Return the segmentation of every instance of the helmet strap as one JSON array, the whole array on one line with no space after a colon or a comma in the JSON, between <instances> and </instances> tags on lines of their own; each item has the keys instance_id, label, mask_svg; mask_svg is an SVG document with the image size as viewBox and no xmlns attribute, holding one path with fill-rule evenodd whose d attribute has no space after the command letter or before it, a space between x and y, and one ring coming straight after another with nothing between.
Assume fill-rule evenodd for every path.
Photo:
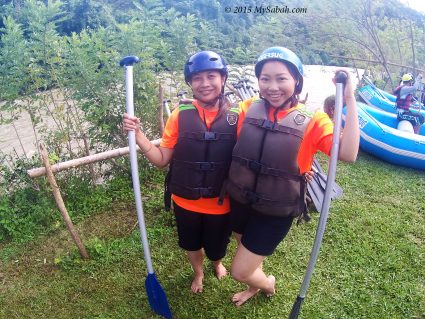
<instances>
[{"instance_id":1,"label":"helmet strap","mask_svg":"<svg viewBox=\"0 0 425 319\"><path fill-rule=\"evenodd\" d=\"M227 78L226 79L223 86L222 87L221 93L210 103L205 104L204 107L213 106L215 106L220 99L219 107L220 109L223 103L224 95L225 85ZM198 100L194 93L193 95L193 98Z\"/></svg>"},{"instance_id":2,"label":"helmet strap","mask_svg":"<svg viewBox=\"0 0 425 319\"><path fill-rule=\"evenodd\" d=\"M223 95L224 94L221 94L218 96L210 102L208 103L202 103L204 104L203 107L206 108L210 106L211 107L215 106L220 99ZM193 94L193 98L198 100L199 102L199 99L194 95ZM219 103L219 109L221 105L220 104L222 103Z\"/></svg>"},{"instance_id":3,"label":"helmet strap","mask_svg":"<svg viewBox=\"0 0 425 319\"><path fill-rule=\"evenodd\" d=\"M298 100L296 97L295 91L292 96L287 99L279 106L274 109L276 109L275 114L275 122L276 120L276 115L279 110L283 109L288 102L291 102L290 107L292 107L294 103L298 101ZM259 96L264 102L265 100L265 104L267 108L267 109L271 106L268 100L266 99L260 94Z\"/></svg>"}]
</instances>

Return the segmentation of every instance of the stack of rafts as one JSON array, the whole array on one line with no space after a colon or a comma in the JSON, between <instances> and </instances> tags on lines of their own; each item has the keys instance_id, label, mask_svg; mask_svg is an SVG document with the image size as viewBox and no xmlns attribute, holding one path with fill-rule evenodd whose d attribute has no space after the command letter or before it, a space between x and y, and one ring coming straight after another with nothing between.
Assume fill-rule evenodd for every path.
<instances>
[{"instance_id":1,"label":"stack of rafts","mask_svg":"<svg viewBox=\"0 0 425 319\"><path fill-rule=\"evenodd\" d=\"M357 102L359 116L360 134L361 134L360 145L361 149L383 160L396 165L404 166L416 169L425 170L425 125L422 125L418 134L413 134L413 129L410 123L406 121L397 121L395 96L390 94L375 87L372 82L366 79L367 84L359 89L359 96L368 104ZM417 112L425 117L424 105L418 102L416 108L412 108L412 112Z\"/></svg>"}]
</instances>

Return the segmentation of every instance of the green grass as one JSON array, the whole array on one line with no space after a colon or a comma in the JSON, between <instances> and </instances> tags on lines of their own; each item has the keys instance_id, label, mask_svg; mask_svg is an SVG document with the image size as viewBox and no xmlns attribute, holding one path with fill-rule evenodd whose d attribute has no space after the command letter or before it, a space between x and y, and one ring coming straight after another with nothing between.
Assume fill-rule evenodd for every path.
<instances>
[{"instance_id":1,"label":"green grass","mask_svg":"<svg viewBox=\"0 0 425 319\"><path fill-rule=\"evenodd\" d=\"M425 318L425 252L424 248L425 230L424 172L391 166L361 153L357 162L353 164L339 163L336 181L345 189L343 198L333 202L320 254L301 313L300 318L377 318ZM68 233L63 229L25 245L10 243L0 249L0 318L85 318L90 319L135 318L158 318L149 308L144 286L146 271L132 201L118 201L109 210L87 218L76 225L83 238L91 257L89 261L81 261ZM204 293L195 296L189 290L192 273L183 251L177 247L175 224L172 214L162 211L161 174L157 174L143 190L149 240L156 275L166 293L176 319L191 318L287 318L300 287L308 261L318 221L318 214L313 214L312 222L293 228L285 240L264 264L265 272L274 274L277 279L277 294L270 299L260 294L239 309L230 302L231 295L245 288L229 276L219 282L214 276L212 267L206 262ZM229 268L236 245L233 240L224 262Z\"/></svg>"}]
</instances>

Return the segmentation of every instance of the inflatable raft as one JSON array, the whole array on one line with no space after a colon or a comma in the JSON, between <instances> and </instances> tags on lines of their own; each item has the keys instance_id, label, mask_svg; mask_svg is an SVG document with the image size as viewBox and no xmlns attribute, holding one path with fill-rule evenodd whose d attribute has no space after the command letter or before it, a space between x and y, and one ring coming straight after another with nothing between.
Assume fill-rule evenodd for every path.
<instances>
[{"instance_id":1,"label":"inflatable raft","mask_svg":"<svg viewBox=\"0 0 425 319\"><path fill-rule=\"evenodd\" d=\"M373 85L365 85L359 89L359 94L361 97L368 105L376 107L390 113L396 113L396 107L395 100L396 102L396 97L387 92L384 91L377 88ZM419 104L417 113L418 112L424 116L425 116L425 111L422 104L422 108L419 112ZM415 112L415 108L412 108L412 111Z\"/></svg>"},{"instance_id":2,"label":"inflatable raft","mask_svg":"<svg viewBox=\"0 0 425 319\"><path fill-rule=\"evenodd\" d=\"M395 114L384 111L357 101L357 106L359 119L360 133L360 148L366 152L371 154L383 160L396 165L409 167L416 169L425 170L425 125L422 126L419 135L399 130L397 127L399 123Z\"/></svg>"}]
</instances>

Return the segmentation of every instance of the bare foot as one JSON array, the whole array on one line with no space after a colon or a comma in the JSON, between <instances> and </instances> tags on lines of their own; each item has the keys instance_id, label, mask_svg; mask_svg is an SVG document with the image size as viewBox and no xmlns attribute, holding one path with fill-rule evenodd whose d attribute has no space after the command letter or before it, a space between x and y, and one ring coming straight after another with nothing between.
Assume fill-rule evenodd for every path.
<instances>
[{"instance_id":1,"label":"bare foot","mask_svg":"<svg viewBox=\"0 0 425 319\"><path fill-rule=\"evenodd\" d=\"M248 300L259 292L259 289L250 287L248 289L239 293L237 293L232 297L232 301L234 302L237 307L239 307L245 303Z\"/></svg>"},{"instance_id":2,"label":"bare foot","mask_svg":"<svg viewBox=\"0 0 425 319\"><path fill-rule=\"evenodd\" d=\"M227 271L223 264L220 262L219 264L215 265L214 264L215 270L216 277L220 280L227 275Z\"/></svg>"},{"instance_id":3,"label":"bare foot","mask_svg":"<svg viewBox=\"0 0 425 319\"><path fill-rule=\"evenodd\" d=\"M193 293L201 293L203 290L203 275L197 275L195 274L191 285L191 289Z\"/></svg>"},{"instance_id":4,"label":"bare foot","mask_svg":"<svg viewBox=\"0 0 425 319\"><path fill-rule=\"evenodd\" d=\"M269 275L268 278L270 282L271 289L263 290L267 297L270 297L274 295L275 293L275 281L276 281L274 276L273 275Z\"/></svg>"}]
</instances>

